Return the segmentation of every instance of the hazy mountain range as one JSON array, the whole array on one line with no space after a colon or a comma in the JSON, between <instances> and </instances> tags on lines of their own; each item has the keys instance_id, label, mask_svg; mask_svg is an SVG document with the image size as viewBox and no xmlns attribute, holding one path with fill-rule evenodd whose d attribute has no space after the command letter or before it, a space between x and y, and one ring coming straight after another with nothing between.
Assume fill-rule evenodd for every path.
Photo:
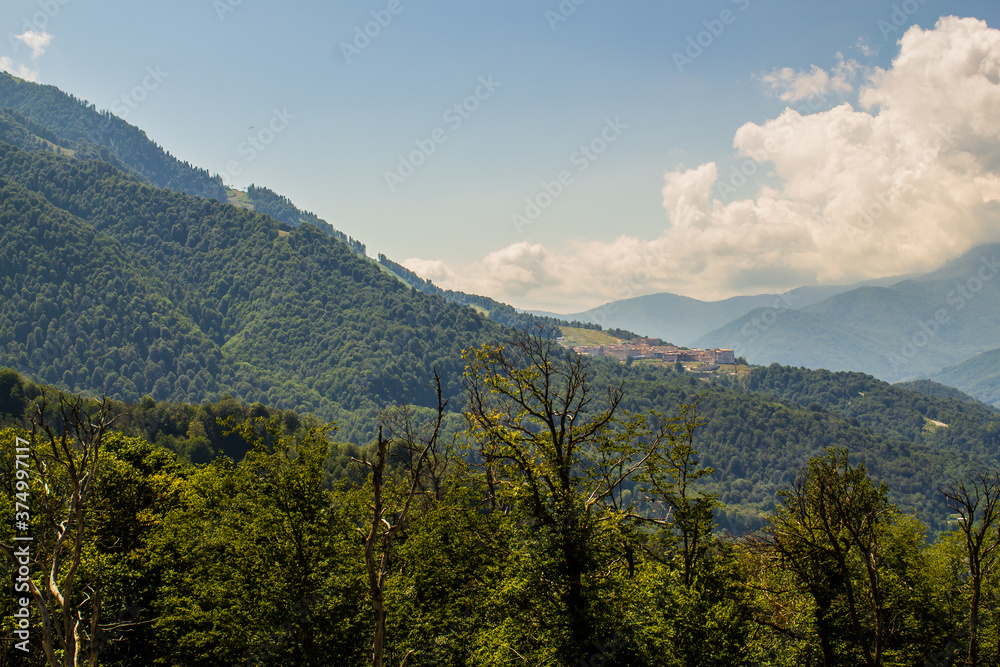
<instances>
[{"instance_id":1,"label":"hazy mountain range","mask_svg":"<svg viewBox=\"0 0 1000 667\"><path fill-rule=\"evenodd\" d=\"M752 364L776 363L834 370L865 372L891 382L930 376L987 402L996 404L1000 396L1000 353L970 359L1000 346L1000 243L976 248L939 269L923 275L889 278L846 286L803 287L781 294L742 296L710 303L667 293L616 301L586 312L559 316L621 327L690 347L731 347Z\"/></svg>"}]
</instances>

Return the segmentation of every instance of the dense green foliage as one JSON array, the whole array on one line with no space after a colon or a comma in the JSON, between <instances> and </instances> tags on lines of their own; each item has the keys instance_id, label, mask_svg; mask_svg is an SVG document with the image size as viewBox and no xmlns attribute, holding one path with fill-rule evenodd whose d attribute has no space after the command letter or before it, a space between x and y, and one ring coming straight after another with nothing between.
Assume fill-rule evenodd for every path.
<instances>
[{"instance_id":1,"label":"dense green foliage","mask_svg":"<svg viewBox=\"0 0 1000 667\"><path fill-rule=\"evenodd\" d=\"M895 439L932 445L937 449L966 452L985 463L992 464L1000 447L1000 411L955 394L955 390L943 387L935 395L911 390L899 385L890 385L865 374L794 368L774 364L768 367L752 369L747 380L749 390L807 406L817 405L845 416L871 431Z\"/></svg>"},{"instance_id":2,"label":"dense green foliage","mask_svg":"<svg viewBox=\"0 0 1000 667\"><path fill-rule=\"evenodd\" d=\"M896 383L897 387L924 394L931 397L952 398L961 402L970 403L986 406L987 404L964 392L957 388L926 379L922 379ZM995 409L999 406L993 406Z\"/></svg>"},{"instance_id":3,"label":"dense green foliage","mask_svg":"<svg viewBox=\"0 0 1000 667\"><path fill-rule=\"evenodd\" d=\"M102 160L122 170L138 176L129 166L122 162L106 147L95 145L85 141L70 142L60 137L55 133L8 108L2 108L0 112L0 140L22 149L32 151L50 151L57 154L71 156L77 159L89 159Z\"/></svg>"},{"instance_id":4,"label":"dense green foliage","mask_svg":"<svg viewBox=\"0 0 1000 667\"><path fill-rule=\"evenodd\" d=\"M921 522L898 511L870 468L852 463L846 450L828 450L800 465L781 491L760 532L738 540L709 532L718 501L696 489L717 473L698 461L696 431L712 426L683 408L677 420L647 420L615 408L591 410L586 395L600 389L589 368L557 353L533 372L518 363L495 365L502 348L478 348L466 376L476 428L469 433L471 459L446 446L433 451L446 464L424 480L403 532L392 548L384 602L387 610L385 663L419 666L612 665L617 667L863 665L960 665L966 650L970 587L961 531L949 529L930 542ZM375 481L355 459L333 478L326 469L332 432L321 426L305 427L261 406L226 422L251 447L240 463L225 456L199 468L184 465L165 449L119 432L108 437L100 468L98 494L84 510L88 528L77 591L81 604L99 591L104 609L95 635L84 625L83 642L108 667L139 665L372 665L372 614L363 545ZM993 563L983 571L978 650L983 664L996 664L1000 571ZM0 430L0 514L14 512L14 435L39 443L27 430ZM400 510L409 458L399 456L381 488L390 516ZM0 598L3 651L11 655L11 599ZM31 576L40 579L49 547L40 524ZM31 665L44 665L38 615L33 613ZM664 504L634 502L618 486L628 478L631 488ZM530 424L559 424L570 412L568 439ZM15 376L0 372L0 388L14 389ZM396 455L406 452L406 432L397 432ZM32 483L30 492L35 508L46 491ZM0 525L0 543L9 543L12 526ZM492 467L497 455L511 462L503 469Z\"/></svg>"}]
</instances>

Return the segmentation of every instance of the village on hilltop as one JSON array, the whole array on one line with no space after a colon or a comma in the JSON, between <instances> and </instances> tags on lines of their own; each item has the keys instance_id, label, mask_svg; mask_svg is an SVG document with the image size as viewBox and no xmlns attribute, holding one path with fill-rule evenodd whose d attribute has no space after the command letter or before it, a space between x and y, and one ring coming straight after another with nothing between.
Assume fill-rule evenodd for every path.
<instances>
[{"instance_id":1,"label":"village on hilltop","mask_svg":"<svg viewBox=\"0 0 1000 667\"><path fill-rule=\"evenodd\" d=\"M660 339L637 338L618 344L596 345L579 345L572 348L577 354L589 356L611 356L623 363L638 360L658 360L665 363L684 362L697 362L720 365L732 365L736 363L734 349L690 349L664 344Z\"/></svg>"}]
</instances>

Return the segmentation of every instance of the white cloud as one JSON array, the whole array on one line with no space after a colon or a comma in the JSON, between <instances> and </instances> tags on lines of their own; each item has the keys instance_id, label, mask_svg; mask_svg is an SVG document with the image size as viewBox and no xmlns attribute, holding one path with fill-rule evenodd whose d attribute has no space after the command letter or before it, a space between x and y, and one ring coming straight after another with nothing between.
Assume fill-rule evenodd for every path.
<instances>
[{"instance_id":1,"label":"white cloud","mask_svg":"<svg viewBox=\"0 0 1000 667\"><path fill-rule=\"evenodd\" d=\"M855 46L863 56L869 57L873 56L877 56L879 51L876 47L872 47L869 40L865 37L859 39Z\"/></svg>"},{"instance_id":2,"label":"white cloud","mask_svg":"<svg viewBox=\"0 0 1000 667\"><path fill-rule=\"evenodd\" d=\"M777 69L760 77L761 82L774 94L783 101L791 103L815 97L824 97L832 93L845 94L853 91L853 82L860 68L860 64L853 60L845 61L841 53L837 53L838 62L831 73L813 64L809 72L796 71L789 67Z\"/></svg>"},{"instance_id":3,"label":"white cloud","mask_svg":"<svg viewBox=\"0 0 1000 667\"><path fill-rule=\"evenodd\" d=\"M554 250L520 242L463 267L436 267L441 286L481 293L525 307L568 312L643 293L670 291L701 298L722 298L736 294L788 289L807 283L845 283L878 277L928 271L982 243L1000 241L1000 33L979 20L943 17L933 29L910 28L899 42L900 51L890 68L861 72L858 108L846 102L825 111L803 114L791 109L761 124L747 123L736 132L737 170L769 172L774 176L751 197L722 202L718 193L737 194L738 180L711 163L665 173L662 196L670 225L660 237L648 241L624 236L609 242L570 242ZM843 72L804 75L832 90L860 72L845 62ZM804 90L795 72L776 76L792 99ZM406 263L417 271L417 260Z\"/></svg>"},{"instance_id":4,"label":"white cloud","mask_svg":"<svg viewBox=\"0 0 1000 667\"><path fill-rule=\"evenodd\" d=\"M761 81L782 101L793 102L811 97L815 95L825 94L828 90L830 76L825 70L813 65L809 73L798 72L789 67L778 69L761 77Z\"/></svg>"},{"instance_id":5,"label":"white cloud","mask_svg":"<svg viewBox=\"0 0 1000 667\"><path fill-rule=\"evenodd\" d=\"M33 82L37 81L38 72L30 69L23 65L15 65L9 57L4 56L0 56L0 69L20 78Z\"/></svg>"},{"instance_id":6,"label":"white cloud","mask_svg":"<svg viewBox=\"0 0 1000 667\"><path fill-rule=\"evenodd\" d=\"M21 41L31 49L32 53L32 59L36 59L42 55L53 39L52 35L44 31L37 32L29 30L19 35L15 35L14 38Z\"/></svg>"}]
</instances>

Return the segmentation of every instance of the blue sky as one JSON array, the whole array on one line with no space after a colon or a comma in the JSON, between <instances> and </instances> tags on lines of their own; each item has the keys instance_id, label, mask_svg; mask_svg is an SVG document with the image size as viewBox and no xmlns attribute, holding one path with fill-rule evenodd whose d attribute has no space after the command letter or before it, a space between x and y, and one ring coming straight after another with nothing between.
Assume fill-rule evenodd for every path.
<instances>
[{"instance_id":1,"label":"blue sky","mask_svg":"<svg viewBox=\"0 0 1000 667\"><path fill-rule=\"evenodd\" d=\"M834 223L830 207L846 198L840 190L810 200L809 184L793 182L800 170L828 174L831 164L811 165L785 150L755 161L747 182L725 175L745 163L754 132L744 131L744 148L733 147L738 131L749 123L766 129L790 107L816 119L793 127L792 144L824 134L820 122L842 123L830 113L844 103L887 126L878 144L897 142L885 155L897 155L910 135L879 110L904 107L899 87L919 88L918 73L873 79L893 70L906 30L933 31L941 16L975 17L1000 29L1000 3L982 1L826 1L737 0L616 2L593 0L472 2L417 0L329 3L250 0L175 0L159 3L68 0L6 0L0 10L6 37L0 44L0 65L121 113L176 156L219 173L234 186L267 185L355 238L449 287L484 293L519 306L567 312L642 293L671 291L703 298L785 289L812 282L843 282L930 266L995 237L988 204L962 242L912 249L903 229L881 214L873 228L854 223L864 234L856 253L837 256L836 241L792 218L779 230L774 221L789 212ZM740 201L753 206L755 219L732 232ZM717 177L708 200L695 192L712 175L698 169L710 163ZM889 198L903 202L908 191L897 177ZM988 142L997 138L981 127L968 141ZM816 95L798 95L792 88L811 81ZM961 143L944 146L987 160ZM890 238L894 256L877 266ZM938 173L936 160L916 177ZM913 39L913 49L942 48ZM860 101L865 88L877 88L868 102ZM678 235L681 224L702 234ZM913 218L901 203L898 217ZM898 160L885 168L901 173Z\"/></svg>"}]
</instances>

